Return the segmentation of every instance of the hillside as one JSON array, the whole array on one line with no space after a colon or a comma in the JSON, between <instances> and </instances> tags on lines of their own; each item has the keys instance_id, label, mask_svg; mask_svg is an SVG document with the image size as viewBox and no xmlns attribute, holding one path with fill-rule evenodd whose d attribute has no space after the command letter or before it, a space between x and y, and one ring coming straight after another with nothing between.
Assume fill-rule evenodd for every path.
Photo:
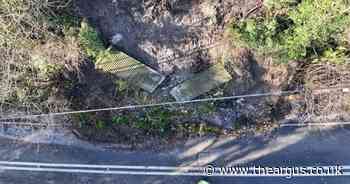
<instances>
[{"instance_id":1,"label":"hillside","mask_svg":"<svg viewBox=\"0 0 350 184\"><path fill-rule=\"evenodd\" d=\"M159 143L177 143L190 137L206 135L225 136L242 136L246 134L269 133L284 119L299 122L324 122L348 119L350 78L350 3L346 0L307 0L303 1L291 0L278 1L272 0L259 1L215 0L108 0L95 1L89 0L58 1L26 0L2 0L0 6L0 97L0 122L13 122L13 129L24 129L15 124L21 122L36 124L33 129L45 128L52 125L66 128L73 131L82 139L97 142L107 142L141 146L158 147Z\"/></svg>"}]
</instances>

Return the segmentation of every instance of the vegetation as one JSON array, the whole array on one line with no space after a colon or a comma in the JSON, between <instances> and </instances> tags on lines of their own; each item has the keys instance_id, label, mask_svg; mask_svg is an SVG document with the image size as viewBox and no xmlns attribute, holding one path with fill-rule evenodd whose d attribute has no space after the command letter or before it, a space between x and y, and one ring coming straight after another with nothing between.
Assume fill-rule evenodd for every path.
<instances>
[{"instance_id":1,"label":"vegetation","mask_svg":"<svg viewBox=\"0 0 350 184\"><path fill-rule=\"evenodd\" d=\"M94 59L98 57L99 54L105 50L105 47L103 42L100 37L98 32L85 21L82 21L79 33L79 40L82 47L86 54L90 57L94 58Z\"/></svg>"},{"instance_id":2,"label":"vegetation","mask_svg":"<svg viewBox=\"0 0 350 184\"><path fill-rule=\"evenodd\" d=\"M209 102L207 103L198 104L198 112L203 115L207 115L215 111L216 107L214 103Z\"/></svg>"},{"instance_id":3,"label":"vegetation","mask_svg":"<svg viewBox=\"0 0 350 184\"><path fill-rule=\"evenodd\" d=\"M96 62L113 57L119 53L107 48L98 31L79 17L75 16L69 0L0 0L0 102L1 112L41 113L56 111L65 111L74 106L69 105L71 99L64 99L61 105L57 105L59 100L55 98L53 103L48 100L52 97L63 96L66 94L59 87L75 89L73 82L64 79L64 75L67 70L71 70L86 60L91 60ZM344 38L345 29L350 26L350 0L265 0L264 4L266 8L261 15L241 21L235 20L232 26L232 34L235 40L239 41L240 45L252 48L259 52L272 54L279 60L283 61L298 60L308 60L319 63L329 62L339 64L344 63L350 55L350 32L346 42ZM204 123L189 123L183 122L179 125L175 124L177 117L183 114L164 108L152 108L139 112L126 112L99 114L80 114L72 119L80 123L79 127L86 127L103 132L117 128L129 128L135 137L140 134L151 136L164 136L179 132L190 134L212 133L217 134L221 132L220 128L209 126ZM117 101L141 92L130 88L127 82L123 80L117 80L113 87L117 97L113 100ZM217 109L216 104L207 102L190 109L201 115L209 115ZM134 95L132 102L147 103L149 100L147 95ZM235 124L238 129L251 124ZM191 112L185 115L191 117ZM249 122L245 118L242 122ZM338 76L343 76L341 72Z\"/></svg>"},{"instance_id":4,"label":"vegetation","mask_svg":"<svg viewBox=\"0 0 350 184\"><path fill-rule=\"evenodd\" d=\"M150 134L163 135L170 132L171 126L171 121L174 115L175 115L174 112L169 111L169 110L158 108L147 111L146 111L145 115L137 120L134 126L139 129L146 131L147 134Z\"/></svg>"},{"instance_id":5,"label":"vegetation","mask_svg":"<svg viewBox=\"0 0 350 184\"><path fill-rule=\"evenodd\" d=\"M346 0L319 0L321 1L311 0L300 1L294 0L285 0L281 1L269 0L264 2L268 9L260 16L242 21L236 21L233 25L232 33L235 38L241 41L241 44L254 48L263 53L274 53L281 61L298 60L320 56L327 52L326 55L338 55L342 51L337 49L341 44L339 40L342 34L350 23L349 8L349 2ZM336 51L338 54L329 54L329 51Z\"/></svg>"},{"instance_id":6,"label":"vegetation","mask_svg":"<svg viewBox=\"0 0 350 184\"><path fill-rule=\"evenodd\" d=\"M96 30L87 24L87 22L79 17L75 16L72 5L70 0L63 0L59 1L53 0L0 0L0 7L0 99L1 109L3 112L10 111L32 113L40 113L54 111L65 111L70 108L69 99L63 99L61 96L65 95L66 88L73 88L74 86L70 80L64 80L63 73L74 71L79 74L79 65L89 57L94 60L101 53L106 54L106 49ZM57 104L62 103L62 107L54 107L49 103ZM54 97L56 101L50 102L46 99ZM57 101L57 97L59 95L62 102ZM124 91L125 86L120 86Z\"/></svg>"},{"instance_id":7,"label":"vegetation","mask_svg":"<svg viewBox=\"0 0 350 184\"><path fill-rule=\"evenodd\" d=\"M319 89L333 88L347 86L349 79L349 69L350 47L347 36L347 31L350 26L350 1L346 0L284 0L280 1L276 0L266 0L264 3L266 8L261 14L243 21L235 21L232 27L233 37L240 42L240 45L252 48L259 53L266 54L273 57L277 60L284 62L295 60L305 63L299 66L297 75L298 79L297 85L302 85L305 90L305 108L304 112L311 117L317 117L323 121L331 121L322 118L334 113L342 114L349 114L343 107L349 105L343 102L348 102L349 96L343 93L335 91L331 93L317 93Z\"/></svg>"},{"instance_id":8,"label":"vegetation","mask_svg":"<svg viewBox=\"0 0 350 184\"><path fill-rule=\"evenodd\" d=\"M56 1L52 0L43 1L41 0L0 0L0 50L1 54L0 59L0 101L2 113L11 110L17 112L47 112L54 107L47 100L50 96L54 96L58 91L56 83L66 61L76 62L80 59L79 48L76 44L75 40L68 36L68 27L72 26L74 18L69 14L70 10L69 0ZM67 108L64 104L60 110Z\"/></svg>"},{"instance_id":9,"label":"vegetation","mask_svg":"<svg viewBox=\"0 0 350 184\"><path fill-rule=\"evenodd\" d=\"M132 141L133 143L144 142L146 137L151 138L158 138L166 140L179 136L183 137L213 134L213 135L222 134L222 129L218 127L209 125L207 123L187 122L182 122L176 123L176 118L182 115L181 113L163 108L153 108L143 111L123 112L123 113L114 115L87 113L80 114L75 116L76 120L81 123L80 127L76 127L84 134L87 134L88 137L93 136L98 136L102 140L108 140L120 141L121 138L124 141Z\"/></svg>"},{"instance_id":10,"label":"vegetation","mask_svg":"<svg viewBox=\"0 0 350 184\"><path fill-rule=\"evenodd\" d=\"M63 81L61 76L69 66L75 65L85 60L85 56L94 61L98 61L106 57L111 57L111 53L110 49L106 49L105 45L98 32L84 20L75 16L72 11L70 1L68 0L57 1L51 0L44 1L40 0L2 0L0 6L0 49L2 54L0 57L1 62L0 69L0 83L1 87L0 94L0 104L8 104L8 109L23 107L27 113L40 113L54 111L65 111L72 107L67 104L59 109L52 109L48 103L47 98L64 93L58 89L61 83L64 88L74 88L73 83L67 79ZM131 128L139 130L149 135L167 135L171 133L173 126L172 121L179 114L164 108L157 108L148 110L140 115L130 114L114 116L106 118L102 115L98 114L79 114L73 118L82 127L91 125L98 130L105 131L112 126L127 126ZM121 93L128 93L129 88L125 81L117 80L117 91ZM200 109L205 113L213 109L212 103L204 106ZM200 131L205 131L202 127Z\"/></svg>"}]
</instances>

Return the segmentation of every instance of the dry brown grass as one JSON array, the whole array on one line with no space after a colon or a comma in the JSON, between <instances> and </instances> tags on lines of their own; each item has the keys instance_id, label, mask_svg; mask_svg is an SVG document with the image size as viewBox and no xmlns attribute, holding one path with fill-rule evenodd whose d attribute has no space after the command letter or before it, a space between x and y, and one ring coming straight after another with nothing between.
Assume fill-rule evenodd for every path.
<instances>
[{"instance_id":1,"label":"dry brown grass","mask_svg":"<svg viewBox=\"0 0 350 184\"><path fill-rule=\"evenodd\" d=\"M305 76L305 91L306 113L311 117L315 117L322 121L330 121L339 120L347 116L349 112L350 102L350 93L345 88L350 89L350 64L338 64L325 63L321 64L313 64L309 65L306 69Z\"/></svg>"},{"instance_id":2,"label":"dry brown grass","mask_svg":"<svg viewBox=\"0 0 350 184\"><path fill-rule=\"evenodd\" d=\"M57 91L52 86L52 81L39 75L39 70L33 63L33 55L35 53L44 58L52 64L59 64L64 66L67 60L72 61L77 61L79 56L80 57L77 44L72 40L62 38L51 29L55 26L52 20L69 5L70 0L0 0L0 101L0 115L38 113L57 110L60 105L50 105L48 99Z\"/></svg>"}]
</instances>

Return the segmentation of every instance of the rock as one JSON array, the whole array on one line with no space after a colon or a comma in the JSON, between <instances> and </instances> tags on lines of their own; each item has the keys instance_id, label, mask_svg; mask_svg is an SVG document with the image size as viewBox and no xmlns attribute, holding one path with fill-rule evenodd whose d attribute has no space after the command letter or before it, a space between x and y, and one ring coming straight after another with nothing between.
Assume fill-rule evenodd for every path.
<instances>
[{"instance_id":1,"label":"rock","mask_svg":"<svg viewBox=\"0 0 350 184\"><path fill-rule=\"evenodd\" d=\"M165 77L156 71L122 52L115 51L111 50L107 50L106 53L98 57L96 63L96 67L104 71L112 74L119 78L125 79L131 84L139 87L151 93L164 81Z\"/></svg>"},{"instance_id":2,"label":"rock","mask_svg":"<svg viewBox=\"0 0 350 184\"><path fill-rule=\"evenodd\" d=\"M123 35L119 33L117 33L112 37L111 42L113 45L117 45L123 38Z\"/></svg>"},{"instance_id":3,"label":"rock","mask_svg":"<svg viewBox=\"0 0 350 184\"><path fill-rule=\"evenodd\" d=\"M232 78L229 73L225 70L224 66L220 64L217 64L205 71L197 74L192 78L177 86L170 91L171 95L178 101L184 101L191 100L227 82L231 80Z\"/></svg>"}]
</instances>

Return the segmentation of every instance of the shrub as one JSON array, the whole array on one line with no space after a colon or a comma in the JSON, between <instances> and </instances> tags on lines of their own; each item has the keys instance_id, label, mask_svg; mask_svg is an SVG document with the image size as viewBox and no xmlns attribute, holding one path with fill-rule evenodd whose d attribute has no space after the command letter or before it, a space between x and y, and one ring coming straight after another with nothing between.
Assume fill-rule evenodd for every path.
<instances>
[{"instance_id":1,"label":"shrub","mask_svg":"<svg viewBox=\"0 0 350 184\"><path fill-rule=\"evenodd\" d=\"M130 123L130 121L128 117L126 116L116 116L112 118L112 123L118 125L126 125Z\"/></svg>"},{"instance_id":2,"label":"shrub","mask_svg":"<svg viewBox=\"0 0 350 184\"><path fill-rule=\"evenodd\" d=\"M106 123L105 122L101 120L97 120L95 125L97 129L103 129L107 126L105 125Z\"/></svg>"},{"instance_id":3,"label":"shrub","mask_svg":"<svg viewBox=\"0 0 350 184\"><path fill-rule=\"evenodd\" d=\"M305 0L300 2L288 0L278 2L270 0L266 3L271 9L266 11L262 17L251 18L242 22L236 22L233 26L233 34L236 40L240 40L243 45L252 47L264 53L269 52L274 53L283 61L304 59L310 57L321 55L324 51L338 46L337 40L340 34L343 33L350 22L349 10L349 3L345 0ZM278 9L287 9L284 11L278 11Z\"/></svg>"},{"instance_id":4,"label":"shrub","mask_svg":"<svg viewBox=\"0 0 350 184\"><path fill-rule=\"evenodd\" d=\"M53 104L48 104L48 97L54 95L57 91L54 85L55 81L51 80L55 73L59 72L60 67L56 67L55 63L51 61L51 54L50 50L41 50L46 43L53 42L64 39L61 34L57 34L60 30L62 26L53 21L60 17L62 12L69 8L69 4L70 0L63 0L59 1L53 0L0 0L0 87L0 103L2 108L2 112L9 110L16 112L30 111L30 113L48 112ZM34 51L39 50L42 55L33 56ZM70 55L66 53L62 55Z\"/></svg>"},{"instance_id":5,"label":"shrub","mask_svg":"<svg viewBox=\"0 0 350 184\"><path fill-rule=\"evenodd\" d=\"M98 57L99 54L105 50L105 47L103 42L100 37L99 33L85 21L82 21L81 23L81 27L79 33L79 40L82 47L86 54L90 57L94 58L94 59Z\"/></svg>"},{"instance_id":6,"label":"shrub","mask_svg":"<svg viewBox=\"0 0 350 184\"><path fill-rule=\"evenodd\" d=\"M172 118L174 114L170 111L165 109L157 108L145 113L145 116L137 120L136 124L135 122L135 127L140 129L144 131L149 134L162 135L163 135L170 131L171 129L170 123Z\"/></svg>"}]
</instances>

